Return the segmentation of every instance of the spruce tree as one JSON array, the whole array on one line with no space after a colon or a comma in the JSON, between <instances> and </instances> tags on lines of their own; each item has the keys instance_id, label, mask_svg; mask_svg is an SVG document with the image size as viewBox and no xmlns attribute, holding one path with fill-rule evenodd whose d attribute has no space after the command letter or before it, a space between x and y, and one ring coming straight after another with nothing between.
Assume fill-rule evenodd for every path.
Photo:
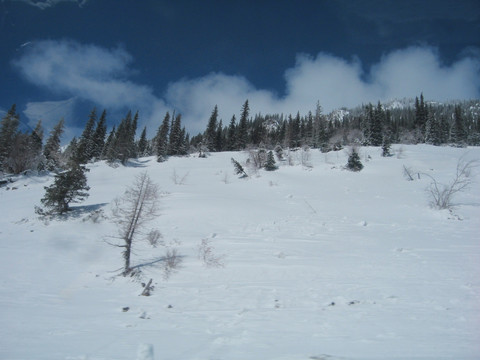
<instances>
[{"instance_id":1,"label":"spruce tree","mask_svg":"<svg viewBox=\"0 0 480 360\"><path fill-rule=\"evenodd\" d=\"M144 127L141 134L140 138L138 142L137 149L138 147L138 155L141 156L147 156L147 151L148 141L146 135L146 127Z\"/></svg>"},{"instance_id":2,"label":"spruce tree","mask_svg":"<svg viewBox=\"0 0 480 360\"><path fill-rule=\"evenodd\" d=\"M155 147L157 159L158 163L159 162L165 161L168 153L168 139L170 127L170 115L168 111L163 120L163 121L158 130L155 139Z\"/></svg>"},{"instance_id":3,"label":"spruce tree","mask_svg":"<svg viewBox=\"0 0 480 360\"><path fill-rule=\"evenodd\" d=\"M181 114L178 114L175 118L175 120L172 125L169 138L169 146L168 155L178 155L182 154L182 148L184 148L184 138L182 135L181 118Z\"/></svg>"},{"instance_id":4,"label":"spruce tree","mask_svg":"<svg viewBox=\"0 0 480 360\"><path fill-rule=\"evenodd\" d=\"M86 123L85 127L79 140L77 149L76 160L79 164L85 164L92 159L95 150L94 135L94 130L97 119L96 108L93 108Z\"/></svg>"},{"instance_id":5,"label":"spruce tree","mask_svg":"<svg viewBox=\"0 0 480 360\"><path fill-rule=\"evenodd\" d=\"M383 137L383 126L385 117L385 113L380 102L378 102L376 109L374 109L370 119L371 123L370 124L370 144L374 146L378 146L382 145Z\"/></svg>"},{"instance_id":6,"label":"spruce tree","mask_svg":"<svg viewBox=\"0 0 480 360\"><path fill-rule=\"evenodd\" d=\"M269 171L273 171L277 169L278 168L275 161L274 156L272 151L270 150L267 155L267 158L265 166L265 170Z\"/></svg>"},{"instance_id":7,"label":"spruce tree","mask_svg":"<svg viewBox=\"0 0 480 360\"><path fill-rule=\"evenodd\" d=\"M45 188L45 194L41 201L44 207L48 209L46 213L51 214L62 214L70 210L69 204L83 201L88 195L89 186L87 184L87 179L85 173L87 169L80 165L74 164L67 170L59 173L55 175L55 179L53 184Z\"/></svg>"},{"instance_id":8,"label":"spruce tree","mask_svg":"<svg viewBox=\"0 0 480 360\"><path fill-rule=\"evenodd\" d=\"M30 139L32 155L36 157L41 155L43 147L43 141L44 133L41 120L39 120L35 128L30 135Z\"/></svg>"},{"instance_id":9,"label":"spruce tree","mask_svg":"<svg viewBox=\"0 0 480 360\"><path fill-rule=\"evenodd\" d=\"M242 107L241 116L239 121L238 130L236 135L237 145L237 149L242 150L246 148L248 141L248 118L250 109L249 108L249 104L247 99Z\"/></svg>"},{"instance_id":10,"label":"spruce tree","mask_svg":"<svg viewBox=\"0 0 480 360\"><path fill-rule=\"evenodd\" d=\"M92 138L93 140L93 145L92 158L99 159L101 158L105 145L105 139L107 130L106 119L106 110L104 110L101 115Z\"/></svg>"},{"instance_id":11,"label":"spruce tree","mask_svg":"<svg viewBox=\"0 0 480 360\"><path fill-rule=\"evenodd\" d=\"M205 143L209 151L216 151L216 145L215 147L218 122L218 109L217 105L215 105L208 122L207 128L204 135Z\"/></svg>"},{"instance_id":12,"label":"spruce tree","mask_svg":"<svg viewBox=\"0 0 480 360\"><path fill-rule=\"evenodd\" d=\"M236 145L237 141L236 140L236 120L235 115L233 115L229 124L227 132L227 138L226 140L227 142L226 146L227 150L231 151L236 149Z\"/></svg>"},{"instance_id":13,"label":"spruce tree","mask_svg":"<svg viewBox=\"0 0 480 360\"><path fill-rule=\"evenodd\" d=\"M465 146L467 138L467 133L465 124L462 112L460 105L456 105L454 111L454 122L451 131L451 141L458 146Z\"/></svg>"},{"instance_id":14,"label":"spruce tree","mask_svg":"<svg viewBox=\"0 0 480 360\"><path fill-rule=\"evenodd\" d=\"M357 172L363 169L363 164L361 163L359 155L357 150L353 147L351 150L346 167L348 170Z\"/></svg>"},{"instance_id":15,"label":"spruce tree","mask_svg":"<svg viewBox=\"0 0 480 360\"><path fill-rule=\"evenodd\" d=\"M46 160L46 166L48 170L52 171L57 169L61 166L61 162L60 143L60 138L64 131L64 119L62 118L54 127L50 133L49 137L46 142L43 152ZM77 150L74 151L77 153Z\"/></svg>"},{"instance_id":16,"label":"spruce tree","mask_svg":"<svg viewBox=\"0 0 480 360\"><path fill-rule=\"evenodd\" d=\"M423 140L425 136L425 126L426 126L428 110L426 105L424 99L423 93L421 93L420 97L420 101L417 96L415 102L415 115L414 126L415 128L418 132L420 136L421 136Z\"/></svg>"},{"instance_id":17,"label":"spruce tree","mask_svg":"<svg viewBox=\"0 0 480 360\"><path fill-rule=\"evenodd\" d=\"M0 123L0 170L3 169L9 171L7 162L12 150L14 146L15 139L18 133L19 119L19 115L16 111L16 106L14 103L9 110L2 119Z\"/></svg>"},{"instance_id":18,"label":"spruce tree","mask_svg":"<svg viewBox=\"0 0 480 360\"><path fill-rule=\"evenodd\" d=\"M116 128L114 125L108 136L103 149L102 154L102 159L110 159L109 156L112 152L113 153L112 147L115 140L116 134Z\"/></svg>"},{"instance_id":19,"label":"spruce tree","mask_svg":"<svg viewBox=\"0 0 480 360\"><path fill-rule=\"evenodd\" d=\"M215 134L215 151L216 151L220 152L224 150L226 139L225 132L226 134L226 129L223 128L222 120L220 120Z\"/></svg>"}]
</instances>

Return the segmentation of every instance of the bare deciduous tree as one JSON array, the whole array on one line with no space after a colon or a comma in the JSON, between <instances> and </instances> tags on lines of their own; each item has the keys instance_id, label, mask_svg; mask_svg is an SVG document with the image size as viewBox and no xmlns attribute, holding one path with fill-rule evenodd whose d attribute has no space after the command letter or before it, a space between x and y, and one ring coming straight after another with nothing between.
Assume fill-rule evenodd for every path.
<instances>
[{"instance_id":1,"label":"bare deciduous tree","mask_svg":"<svg viewBox=\"0 0 480 360\"><path fill-rule=\"evenodd\" d=\"M457 161L456 171L453 180L447 184L443 184L439 182L431 175L424 173L424 175L428 176L432 181L427 190L430 198L432 207L439 209L449 209L453 206L452 202L453 198L456 194L465 190L472 184L473 180L471 173L473 168L478 166L478 160L465 161L464 157L462 157Z\"/></svg>"},{"instance_id":2,"label":"bare deciduous tree","mask_svg":"<svg viewBox=\"0 0 480 360\"><path fill-rule=\"evenodd\" d=\"M139 236L144 235L153 246L160 237L158 231L150 231L146 233L143 231L147 222L152 220L159 215L159 205L158 207L159 192L158 185L154 184L146 172L142 172L135 180L132 186L127 188L123 196L115 200L113 211L114 220L118 225L119 237L123 244L115 246L124 248L123 254L124 260L124 265L123 276L128 275L132 270L130 261L133 243Z\"/></svg>"}]
</instances>

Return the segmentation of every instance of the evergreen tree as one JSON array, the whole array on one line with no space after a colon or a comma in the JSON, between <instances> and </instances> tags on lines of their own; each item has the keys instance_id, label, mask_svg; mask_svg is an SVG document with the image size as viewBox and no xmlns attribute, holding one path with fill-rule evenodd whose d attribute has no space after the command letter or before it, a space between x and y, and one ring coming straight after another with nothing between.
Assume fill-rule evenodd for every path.
<instances>
[{"instance_id":1,"label":"evergreen tree","mask_svg":"<svg viewBox=\"0 0 480 360\"><path fill-rule=\"evenodd\" d=\"M104 110L101 115L96 127L95 131L93 135L93 145L92 158L101 159L105 145L105 139L107 130L106 119L106 110Z\"/></svg>"},{"instance_id":2,"label":"evergreen tree","mask_svg":"<svg viewBox=\"0 0 480 360\"><path fill-rule=\"evenodd\" d=\"M231 151L236 149L236 142L237 144L236 135L236 120L235 115L233 115L229 124L227 132L227 142L226 146L227 150Z\"/></svg>"},{"instance_id":3,"label":"evergreen tree","mask_svg":"<svg viewBox=\"0 0 480 360\"><path fill-rule=\"evenodd\" d=\"M139 113L138 110L135 114L129 130L129 141L128 139L129 147L129 157L132 158L137 158L138 156L138 151L135 140L137 128L138 126Z\"/></svg>"},{"instance_id":4,"label":"evergreen tree","mask_svg":"<svg viewBox=\"0 0 480 360\"><path fill-rule=\"evenodd\" d=\"M41 120L39 120L35 128L29 136L27 153L31 163L30 168L40 170L44 169L44 159L42 149L43 151L43 141L44 133Z\"/></svg>"},{"instance_id":5,"label":"evergreen tree","mask_svg":"<svg viewBox=\"0 0 480 360\"><path fill-rule=\"evenodd\" d=\"M384 139L382 146L382 156L384 157L388 157L392 155L391 152L391 145L390 136L385 136Z\"/></svg>"},{"instance_id":6,"label":"evergreen tree","mask_svg":"<svg viewBox=\"0 0 480 360\"><path fill-rule=\"evenodd\" d=\"M0 123L0 170L3 169L9 171L7 163L12 151L14 145L15 139L18 133L19 119L19 115L16 111L16 106L14 103L6 114L2 119Z\"/></svg>"},{"instance_id":7,"label":"evergreen tree","mask_svg":"<svg viewBox=\"0 0 480 360\"><path fill-rule=\"evenodd\" d=\"M241 150L246 148L248 141L248 118L250 109L249 108L249 104L247 99L242 107L242 108L240 120L239 119L238 131L236 135L237 145L237 149Z\"/></svg>"},{"instance_id":8,"label":"evergreen tree","mask_svg":"<svg viewBox=\"0 0 480 360\"><path fill-rule=\"evenodd\" d=\"M363 169L363 164L361 163L359 155L356 149L353 147L351 150L346 167L349 170L357 172Z\"/></svg>"},{"instance_id":9,"label":"evergreen tree","mask_svg":"<svg viewBox=\"0 0 480 360\"><path fill-rule=\"evenodd\" d=\"M295 118L293 120L291 116L289 116L288 131L287 129L288 133L289 147L294 148L301 146L300 141L301 137L300 128L301 123L300 120L300 115L298 111L297 114Z\"/></svg>"},{"instance_id":10,"label":"evergreen tree","mask_svg":"<svg viewBox=\"0 0 480 360\"><path fill-rule=\"evenodd\" d=\"M167 112L162 123L159 128L155 140L155 144L157 160L158 162L165 161L168 153L168 143L170 124L170 116L169 112Z\"/></svg>"},{"instance_id":11,"label":"evergreen tree","mask_svg":"<svg viewBox=\"0 0 480 360\"><path fill-rule=\"evenodd\" d=\"M427 116L428 110L426 105L424 101L423 92L420 96L420 101L417 96L415 102L415 116L414 125L420 136L421 136L423 140L425 136L425 128L427 120Z\"/></svg>"},{"instance_id":12,"label":"evergreen tree","mask_svg":"<svg viewBox=\"0 0 480 360\"><path fill-rule=\"evenodd\" d=\"M138 152L139 156L146 156L147 154L147 149L148 143L146 135L146 127L144 127L139 140L137 148L138 148Z\"/></svg>"},{"instance_id":13,"label":"evergreen tree","mask_svg":"<svg viewBox=\"0 0 480 360\"><path fill-rule=\"evenodd\" d=\"M168 155L180 155L184 153L184 137L182 133L181 120L181 114L178 114L175 119L172 125L169 138L169 146Z\"/></svg>"},{"instance_id":14,"label":"evergreen tree","mask_svg":"<svg viewBox=\"0 0 480 360\"><path fill-rule=\"evenodd\" d=\"M277 169L276 163L274 157L273 152L270 150L267 155L267 161L266 159L265 169L268 171L273 171Z\"/></svg>"},{"instance_id":15,"label":"evergreen tree","mask_svg":"<svg viewBox=\"0 0 480 360\"><path fill-rule=\"evenodd\" d=\"M374 146L378 146L382 145L383 139L383 126L385 117L385 113L380 102L378 102L377 108L373 111L373 115L370 119L371 123L370 124L370 144Z\"/></svg>"},{"instance_id":16,"label":"evergreen tree","mask_svg":"<svg viewBox=\"0 0 480 360\"><path fill-rule=\"evenodd\" d=\"M41 120L39 120L35 128L32 132L30 136L30 139L32 156L37 157L41 155L43 146L43 141L44 133Z\"/></svg>"},{"instance_id":17,"label":"evergreen tree","mask_svg":"<svg viewBox=\"0 0 480 360\"><path fill-rule=\"evenodd\" d=\"M61 155L62 162L63 164L67 164L67 166L72 166L73 164L77 164L75 158L77 151L78 145L78 141L76 137L73 137L72 139L65 150ZM51 169L54 170L56 169Z\"/></svg>"},{"instance_id":18,"label":"evergreen tree","mask_svg":"<svg viewBox=\"0 0 480 360\"><path fill-rule=\"evenodd\" d=\"M43 152L46 160L46 166L48 170L52 171L58 169L61 165L60 139L64 131L64 119L62 118L54 127L50 133L49 137L46 142ZM75 148L75 154L77 151Z\"/></svg>"},{"instance_id":19,"label":"evergreen tree","mask_svg":"<svg viewBox=\"0 0 480 360\"><path fill-rule=\"evenodd\" d=\"M19 132L16 135L13 142L10 155L6 161L7 169L14 174L18 174L26 170L35 168L36 161L37 159L33 156L31 146L31 139L29 134Z\"/></svg>"},{"instance_id":20,"label":"evergreen tree","mask_svg":"<svg viewBox=\"0 0 480 360\"><path fill-rule=\"evenodd\" d=\"M205 143L209 151L216 151L216 139L218 123L218 108L216 104L209 119L208 123L207 128L204 135Z\"/></svg>"},{"instance_id":21,"label":"evergreen tree","mask_svg":"<svg viewBox=\"0 0 480 360\"><path fill-rule=\"evenodd\" d=\"M225 133L226 133L225 129L223 127L222 120L220 120L218 124L218 125L215 136L215 151L216 151L220 152L224 150L224 146L226 141Z\"/></svg>"},{"instance_id":22,"label":"evergreen tree","mask_svg":"<svg viewBox=\"0 0 480 360\"><path fill-rule=\"evenodd\" d=\"M231 158L232 163L234 167L234 171L236 175L240 175L241 178L245 178L249 176L248 175L245 171L241 164L233 158Z\"/></svg>"},{"instance_id":23,"label":"evergreen tree","mask_svg":"<svg viewBox=\"0 0 480 360\"><path fill-rule=\"evenodd\" d=\"M310 147L315 147L314 133L313 120L313 113L309 112L305 126L304 140L304 144Z\"/></svg>"},{"instance_id":24,"label":"evergreen tree","mask_svg":"<svg viewBox=\"0 0 480 360\"><path fill-rule=\"evenodd\" d=\"M54 183L48 187L45 187L45 194L41 201L44 206L48 209L47 213L62 214L70 210L69 204L78 202L84 200L88 195L89 186L87 184L87 179L85 173L88 170L80 165L74 164L71 168L55 175Z\"/></svg>"},{"instance_id":25,"label":"evergreen tree","mask_svg":"<svg viewBox=\"0 0 480 360\"><path fill-rule=\"evenodd\" d=\"M365 108L365 112L361 120L360 127L362 131L364 140L362 144L366 146L371 144L371 126L373 122L374 115L374 111L373 106L370 102Z\"/></svg>"},{"instance_id":26,"label":"evergreen tree","mask_svg":"<svg viewBox=\"0 0 480 360\"><path fill-rule=\"evenodd\" d=\"M112 147L115 140L116 134L116 130L115 126L114 126L108 136L103 149L102 154L102 159L112 159L108 156L111 155L113 152Z\"/></svg>"},{"instance_id":27,"label":"evergreen tree","mask_svg":"<svg viewBox=\"0 0 480 360\"><path fill-rule=\"evenodd\" d=\"M136 131L136 127L138 116L138 112L136 115L134 120L132 121L131 111L129 111L126 116L121 122L117 130L116 130L114 139L112 141L108 151L107 157L110 162L117 160L119 160L124 166L129 158L136 157L135 142L134 140Z\"/></svg>"},{"instance_id":28,"label":"evergreen tree","mask_svg":"<svg viewBox=\"0 0 480 360\"><path fill-rule=\"evenodd\" d=\"M94 129L97 119L96 108L93 108L90 114L82 134L78 142L77 153L75 157L77 162L80 164L85 164L92 159L95 150L94 135Z\"/></svg>"},{"instance_id":29,"label":"evergreen tree","mask_svg":"<svg viewBox=\"0 0 480 360\"><path fill-rule=\"evenodd\" d=\"M467 133L465 124L462 112L460 105L456 105L454 111L454 122L451 131L451 141L457 145L462 146L466 144L467 137Z\"/></svg>"}]
</instances>

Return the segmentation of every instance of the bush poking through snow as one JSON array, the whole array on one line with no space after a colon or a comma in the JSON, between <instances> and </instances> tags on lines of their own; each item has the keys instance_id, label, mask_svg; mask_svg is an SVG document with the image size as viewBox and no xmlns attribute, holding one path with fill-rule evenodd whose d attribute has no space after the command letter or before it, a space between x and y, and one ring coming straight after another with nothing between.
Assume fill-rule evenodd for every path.
<instances>
[{"instance_id":1,"label":"bush poking through snow","mask_svg":"<svg viewBox=\"0 0 480 360\"><path fill-rule=\"evenodd\" d=\"M175 168L173 171L172 177L171 178L175 185L185 185L185 182L189 174L189 172L186 173L182 176L178 175Z\"/></svg>"},{"instance_id":2,"label":"bush poking through snow","mask_svg":"<svg viewBox=\"0 0 480 360\"><path fill-rule=\"evenodd\" d=\"M214 253L215 249L211 244L211 240L206 238L201 240L201 242L198 248L198 255L199 259L203 261L203 264L207 267L224 267L224 261L223 263L224 256L219 256Z\"/></svg>"},{"instance_id":3,"label":"bush poking through snow","mask_svg":"<svg viewBox=\"0 0 480 360\"><path fill-rule=\"evenodd\" d=\"M177 249L175 248L168 248L166 252L163 264L164 279L167 280L169 279L172 273L178 269L182 260L181 256L178 253Z\"/></svg>"},{"instance_id":4,"label":"bush poking through snow","mask_svg":"<svg viewBox=\"0 0 480 360\"><path fill-rule=\"evenodd\" d=\"M453 205L452 202L453 198L456 194L465 190L470 187L473 181L471 174L472 169L478 166L478 160L465 161L462 156L457 163L455 176L451 182L447 184L440 183L432 176L425 173L432 181L427 190L432 207L436 209L451 209Z\"/></svg>"}]
</instances>

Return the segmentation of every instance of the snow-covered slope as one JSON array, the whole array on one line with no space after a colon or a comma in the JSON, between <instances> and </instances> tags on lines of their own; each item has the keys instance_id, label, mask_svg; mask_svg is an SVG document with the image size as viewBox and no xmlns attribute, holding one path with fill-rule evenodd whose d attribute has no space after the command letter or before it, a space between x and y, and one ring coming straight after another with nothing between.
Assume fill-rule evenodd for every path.
<instances>
[{"instance_id":1,"label":"snow-covered slope","mask_svg":"<svg viewBox=\"0 0 480 360\"><path fill-rule=\"evenodd\" d=\"M458 158L480 159L480 148L461 149L444 147L395 145L397 156L382 159L379 148L361 148L364 170L356 174L342 169L347 160L344 150L327 154L311 151L311 167L281 165L276 172L261 171L244 180L234 175L230 157L245 161L244 153L218 153L205 158L172 158L166 163L157 163L154 158L143 158L127 167L112 168L103 163L91 164L89 173L90 197L67 218L46 221L33 213L52 177L28 177L17 180L14 190L0 189L0 360L129 360L150 358L152 348L157 359L480 359L480 191L478 171L475 185L455 198L454 212L431 210L425 189L431 181L425 175L408 182L402 175L403 165L446 182L452 178ZM111 220L110 203L144 170L162 188L161 214L151 225L161 230L165 244L177 248L183 263L165 280L162 259L166 247L153 248L142 242L134 244L133 264L142 264L143 278L139 280L117 276L123 263L120 249L107 244L117 232ZM197 255L201 239L208 239L223 267L206 267ZM152 278L155 286L151 297L139 296L142 291L141 282ZM174 174L184 182L175 185Z\"/></svg>"}]
</instances>

